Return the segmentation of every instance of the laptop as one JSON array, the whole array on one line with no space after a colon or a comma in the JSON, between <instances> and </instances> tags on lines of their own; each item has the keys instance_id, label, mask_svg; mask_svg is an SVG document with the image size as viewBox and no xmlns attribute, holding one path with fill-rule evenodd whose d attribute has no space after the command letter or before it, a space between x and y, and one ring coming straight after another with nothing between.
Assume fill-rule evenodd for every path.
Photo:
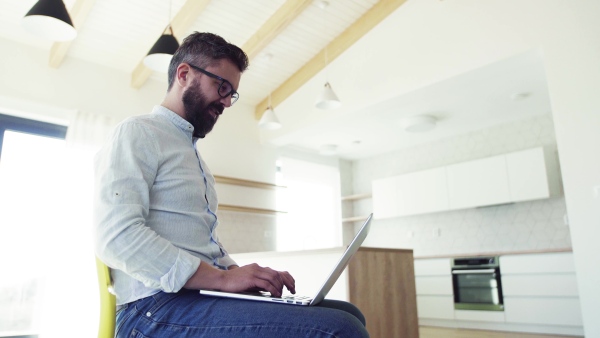
<instances>
[{"instance_id":1,"label":"laptop","mask_svg":"<svg viewBox=\"0 0 600 338\"><path fill-rule=\"evenodd\" d=\"M267 292L245 292L237 293L209 290L200 290L200 294L210 296L231 298L261 301L273 302L281 304L307 306L312 306L316 305L322 301L345 269L353 255L354 255L365 239L370 229L370 224L373 214L371 213L364 223L331 272L315 296L311 297L294 295L285 295L281 297L273 297Z\"/></svg>"}]
</instances>

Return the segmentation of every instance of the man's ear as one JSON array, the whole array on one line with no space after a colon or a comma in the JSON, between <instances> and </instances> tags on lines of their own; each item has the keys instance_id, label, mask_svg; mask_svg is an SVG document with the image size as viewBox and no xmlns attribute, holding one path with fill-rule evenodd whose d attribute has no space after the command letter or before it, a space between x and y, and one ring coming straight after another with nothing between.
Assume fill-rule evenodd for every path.
<instances>
[{"instance_id":1,"label":"man's ear","mask_svg":"<svg viewBox=\"0 0 600 338\"><path fill-rule=\"evenodd\" d=\"M176 68L175 79L176 83L183 88L188 84L188 81L191 81L189 72L190 72L190 66L184 63L182 63Z\"/></svg>"}]
</instances>

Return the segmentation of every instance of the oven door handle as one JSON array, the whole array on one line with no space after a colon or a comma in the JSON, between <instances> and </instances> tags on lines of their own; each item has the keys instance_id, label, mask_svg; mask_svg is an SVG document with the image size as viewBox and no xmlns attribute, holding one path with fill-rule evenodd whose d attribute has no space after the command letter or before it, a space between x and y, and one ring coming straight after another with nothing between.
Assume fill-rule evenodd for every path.
<instances>
[{"instance_id":1,"label":"oven door handle","mask_svg":"<svg viewBox=\"0 0 600 338\"><path fill-rule=\"evenodd\" d=\"M495 269L469 269L467 270L452 270L452 274L483 274L494 273L495 271Z\"/></svg>"}]
</instances>

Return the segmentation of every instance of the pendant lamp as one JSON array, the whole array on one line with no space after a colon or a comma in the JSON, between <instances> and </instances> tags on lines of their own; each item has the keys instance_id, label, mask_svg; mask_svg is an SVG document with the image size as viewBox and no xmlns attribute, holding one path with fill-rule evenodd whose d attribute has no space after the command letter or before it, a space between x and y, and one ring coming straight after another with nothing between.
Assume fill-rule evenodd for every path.
<instances>
[{"instance_id":1,"label":"pendant lamp","mask_svg":"<svg viewBox=\"0 0 600 338\"><path fill-rule=\"evenodd\" d=\"M315 104L317 108L322 109L331 109L338 108L341 104L341 102L333 90L329 82L326 82L322 91Z\"/></svg>"},{"instance_id":2,"label":"pendant lamp","mask_svg":"<svg viewBox=\"0 0 600 338\"><path fill-rule=\"evenodd\" d=\"M179 43L173 34L170 24L167 29L170 30L170 34L163 33L152 47L143 61L144 65L155 71L166 73L168 72L169 65L173 55L179 47Z\"/></svg>"},{"instance_id":3,"label":"pendant lamp","mask_svg":"<svg viewBox=\"0 0 600 338\"><path fill-rule=\"evenodd\" d=\"M62 0L39 0L27 13L22 20L22 24L25 29L36 36L55 41L69 41L74 39L77 34L65 5Z\"/></svg>"},{"instance_id":4,"label":"pendant lamp","mask_svg":"<svg viewBox=\"0 0 600 338\"><path fill-rule=\"evenodd\" d=\"M323 89L321 93L315 102L315 106L320 109L333 109L337 108L341 106L341 102L333 90L331 86L327 80L328 54L328 50L326 45L325 50L325 71L326 81ZM326 1L319 1L318 6L324 11L328 7L329 3Z\"/></svg>"},{"instance_id":5,"label":"pendant lamp","mask_svg":"<svg viewBox=\"0 0 600 338\"><path fill-rule=\"evenodd\" d=\"M273 108L269 105L260 120L258 124L259 128L265 130L273 130L281 128L282 126L275 114Z\"/></svg>"}]
</instances>

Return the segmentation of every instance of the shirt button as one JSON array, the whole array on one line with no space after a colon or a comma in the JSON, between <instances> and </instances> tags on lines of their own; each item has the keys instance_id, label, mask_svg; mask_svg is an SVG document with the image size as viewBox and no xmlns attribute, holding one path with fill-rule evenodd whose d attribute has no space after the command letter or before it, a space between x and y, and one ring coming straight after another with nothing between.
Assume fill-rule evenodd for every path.
<instances>
[{"instance_id":1,"label":"shirt button","mask_svg":"<svg viewBox=\"0 0 600 338\"><path fill-rule=\"evenodd\" d=\"M152 316L151 315L151 312L147 312L146 315L148 317Z\"/></svg>"}]
</instances>

